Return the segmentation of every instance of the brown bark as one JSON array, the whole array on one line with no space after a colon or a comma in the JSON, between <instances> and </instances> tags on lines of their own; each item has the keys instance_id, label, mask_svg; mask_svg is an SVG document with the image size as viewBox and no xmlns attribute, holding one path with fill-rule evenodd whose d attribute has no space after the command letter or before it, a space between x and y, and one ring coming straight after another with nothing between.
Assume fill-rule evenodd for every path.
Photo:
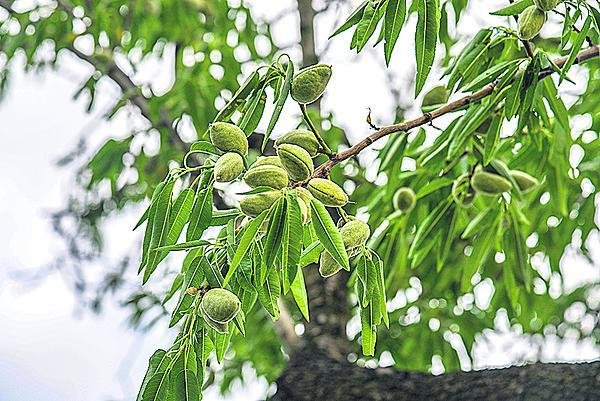
<instances>
[{"instance_id":1,"label":"brown bark","mask_svg":"<svg viewBox=\"0 0 600 401\"><path fill-rule=\"evenodd\" d=\"M419 400L436 401L506 400L541 401L591 401L600 399L600 362L569 364L543 364L539 363L523 366L467 372L458 372L435 376L425 373L401 372L391 368L368 369L332 358L312 346L307 346L293 355L285 372L277 381L277 391L272 401L312 401L316 400L339 401L359 400L364 401L415 401Z\"/></svg>"}]
</instances>

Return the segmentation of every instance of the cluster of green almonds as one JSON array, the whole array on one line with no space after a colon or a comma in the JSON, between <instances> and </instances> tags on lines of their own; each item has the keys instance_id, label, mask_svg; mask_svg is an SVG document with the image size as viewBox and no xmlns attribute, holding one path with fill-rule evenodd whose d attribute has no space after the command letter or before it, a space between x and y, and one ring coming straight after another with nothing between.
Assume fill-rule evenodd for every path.
<instances>
[{"instance_id":1,"label":"cluster of green almonds","mask_svg":"<svg viewBox=\"0 0 600 401\"><path fill-rule=\"evenodd\" d=\"M278 139L275 143L278 155L260 157L252 164L242 178L251 188L268 187L273 190L245 196L240 203L241 211L250 217L255 217L263 211L271 207L282 195L282 189L295 183L302 182L308 180L314 171L313 157L317 156L320 146L315 136L312 132L302 129L298 129L287 133ZM244 170L244 159L248 150L248 142L244 133L241 129L230 123L219 122L211 125L210 130L210 140L214 146L225 153L216 161L214 174L216 182L229 182L237 179ZM298 186L299 200L305 223L310 221L309 204L313 196L327 206L344 206L348 201L348 197L341 187L328 179L314 178L308 181L305 188Z\"/></svg>"},{"instance_id":2,"label":"cluster of green almonds","mask_svg":"<svg viewBox=\"0 0 600 401\"><path fill-rule=\"evenodd\" d=\"M245 134L238 126L225 122L216 122L211 125L209 130L210 140L215 147L225 153L215 162L214 174L216 182L229 182L235 180L244 170L244 157L246 157L248 152L248 142Z\"/></svg>"},{"instance_id":3,"label":"cluster of green almonds","mask_svg":"<svg viewBox=\"0 0 600 401\"><path fill-rule=\"evenodd\" d=\"M228 333L228 323L235 318L241 307L241 303L238 297L228 290L221 288L213 288L205 293L200 304L200 308L205 322L219 333Z\"/></svg>"},{"instance_id":4,"label":"cluster of green almonds","mask_svg":"<svg viewBox=\"0 0 600 401\"><path fill-rule=\"evenodd\" d=\"M474 201L477 194L488 196L494 196L499 195L512 189L512 185L510 181L497 173L483 170L481 166L477 166L472 176L465 172L455 180L452 187L452 195L456 203L464 207L469 207ZM395 209L407 214L414 208L417 199L414 191L408 187L401 187L395 193L393 199L393 205ZM530 191L539 185L539 181L534 177L520 170L508 170L514 181L518 186L520 191L525 193Z\"/></svg>"},{"instance_id":5,"label":"cluster of green almonds","mask_svg":"<svg viewBox=\"0 0 600 401\"><path fill-rule=\"evenodd\" d=\"M541 30L547 19L547 12L553 10L561 0L534 0L534 5L531 5L521 12L518 19L518 34L520 39L529 40L535 37Z\"/></svg>"},{"instance_id":6,"label":"cluster of green almonds","mask_svg":"<svg viewBox=\"0 0 600 401\"><path fill-rule=\"evenodd\" d=\"M344 245L349 257L355 257L361 246L365 244L370 235L370 229L367 223L359 220L352 220L347 222L340 228L340 232ZM322 277L330 277L343 268L333 257L329 252L323 251L321 254L319 264L319 271Z\"/></svg>"}]
</instances>

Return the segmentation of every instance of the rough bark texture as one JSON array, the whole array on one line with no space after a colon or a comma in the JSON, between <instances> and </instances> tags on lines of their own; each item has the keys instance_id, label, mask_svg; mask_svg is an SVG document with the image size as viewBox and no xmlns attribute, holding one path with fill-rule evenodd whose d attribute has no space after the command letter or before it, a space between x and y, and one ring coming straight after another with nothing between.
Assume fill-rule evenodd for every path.
<instances>
[{"instance_id":1,"label":"rough bark texture","mask_svg":"<svg viewBox=\"0 0 600 401\"><path fill-rule=\"evenodd\" d=\"M568 400L573 401L596 400L600 399L600 362L571 364L535 364L518 367L467 372L459 372L436 376L422 373L400 372L391 368L367 369L331 357L314 346L306 346L293 355L285 372L277 382L277 392L271 400L282 401L312 401L316 400L339 401L361 400L366 401L438 400L451 401L488 400L559 401Z\"/></svg>"}]
</instances>

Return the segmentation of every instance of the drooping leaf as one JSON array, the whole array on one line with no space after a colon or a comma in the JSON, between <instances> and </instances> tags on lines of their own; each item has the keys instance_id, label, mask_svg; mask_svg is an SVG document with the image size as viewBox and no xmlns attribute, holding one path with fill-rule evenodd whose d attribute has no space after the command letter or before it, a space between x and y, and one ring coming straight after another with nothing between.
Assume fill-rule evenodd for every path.
<instances>
[{"instance_id":1,"label":"drooping leaf","mask_svg":"<svg viewBox=\"0 0 600 401\"><path fill-rule=\"evenodd\" d=\"M384 21L384 36L385 40L384 47L384 52L386 64L389 65L391 58L392 52L394 48L405 20L406 14L406 0L389 0L386 6Z\"/></svg>"},{"instance_id":2,"label":"drooping leaf","mask_svg":"<svg viewBox=\"0 0 600 401\"><path fill-rule=\"evenodd\" d=\"M418 4L417 12L418 16L415 38L416 59L417 73L415 87L415 97L420 93L431 70L435 56L440 18L440 13L439 0L417 0Z\"/></svg>"},{"instance_id":3,"label":"drooping leaf","mask_svg":"<svg viewBox=\"0 0 600 401\"><path fill-rule=\"evenodd\" d=\"M346 252L341 235L323 204L319 201L313 198L312 197L310 207L311 207L312 223L318 238L323 246L341 266L347 270L349 270L349 264L347 252Z\"/></svg>"}]
</instances>

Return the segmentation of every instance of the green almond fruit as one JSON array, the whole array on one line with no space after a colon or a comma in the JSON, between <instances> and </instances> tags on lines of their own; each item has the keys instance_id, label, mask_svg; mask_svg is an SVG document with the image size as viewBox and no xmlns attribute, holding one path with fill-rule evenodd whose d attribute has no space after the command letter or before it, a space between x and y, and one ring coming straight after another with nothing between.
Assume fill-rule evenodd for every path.
<instances>
[{"instance_id":1,"label":"green almond fruit","mask_svg":"<svg viewBox=\"0 0 600 401\"><path fill-rule=\"evenodd\" d=\"M202 298L200 305L202 311L208 318L214 322L224 324L232 320L236 316L240 309L241 303L238 297L230 291L222 288L213 288L208 291Z\"/></svg>"},{"instance_id":2,"label":"green almond fruit","mask_svg":"<svg viewBox=\"0 0 600 401\"><path fill-rule=\"evenodd\" d=\"M480 170L474 173L471 179L471 186L477 192L485 195L494 196L509 191L512 187L511 183L505 178L497 174Z\"/></svg>"},{"instance_id":3,"label":"green almond fruit","mask_svg":"<svg viewBox=\"0 0 600 401\"><path fill-rule=\"evenodd\" d=\"M333 258L329 252L323 251L321 254L319 262L319 272L321 276L326 278L332 276L342 269L342 266Z\"/></svg>"},{"instance_id":4,"label":"green almond fruit","mask_svg":"<svg viewBox=\"0 0 600 401\"><path fill-rule=\"evenodd\" d=\"M240 202L240 208L243 213L248 216L252 217L256 217L265 210L269 209L282 195L281 191L268 191L257 194L248 195L243 198Z\"/></svg>"},{"instance_id":5,"label":"green almond fruit","mask_svg":"<svg viewBox=\"0 0 600 401\"><path fill-rule=\"evenodd\" d=\"M344 245L347 250L355 248L364 245L370 236L370 229L368 224L362 221L358 220L352 220L343 225L340 230Z\"/></svg>"},{"instance_id":6,"label":"green almond fruit","mask_svg":"<svg viewBox=\"0 0 600 401\"><path fill-rule=\"evenodd\" d=\"M534 3L537 8L543 11L551 11L562 1L560 0L534 0Z\"/></svg>"},{"instance_id":7,"label":"green almond fruit","mask_svg":"<svg viewBox=\"0 0 600 401\"><path fill-rule=\"evenodd\" d=\"M317 155L320 148L320 145L313 132L303 129L297 129L287 133L275 141L275 146L279 146L283 144L291 144L299 146L303 148L313 157Z\"/></svg>"},{"instance_id":8,"label":"green almond fruit","mask_svg":"<svg viewBox=\"0 0 600 401\"><path fill-rule=\"evenodd\" d=\"M248 152L248 141L246 135L240 128L233 124L222 122L217 122L210 125L209 132L211 142L215 147L224 152L233 152L238 153L243 156L246 156Z\"/></svg>"},{"instance_id":9,"label":"green almond fruit","mask_svg":"<svg viewBox=\"0 0 600 401\"><path fill-rule=\"evenodd\" d=\"M303 200L304 200L307 205L309 205L311 200L313 197L311 193L306 188L302 187L297 187L296 190L297 196Z\"/></svg>"},{"instance_id":10,"label":"green almond fruit","mask_svg":"<svg viewBox=\"0 0 600 401\"><path fill-rule=\"evenodd\" d=\"M229 152L219 157L219 158L215 164L214 169L215 182L229 182L234 180L243 172L244 168L244 163L242 158L239 153Z\"/></svg>"},{"instance_id":11,"label":"green almond fruit","mask_svg":"<svg viewBox=\"0 0 600 401\"><path fill-rule=\"evenodd\" d=\"M293 78L291 88L291 97L297 102L301 104L309 104L314 102L323 94L330 79L332 71L331 66L323 64L317 64L305 68L299 71Z\"/></svg>"},{"instance_id":12,"label":"green almond fruit","mask_svg":"<svg viewBox=\"0 0 600 401\"><path fill-rule=\"evenodd\" d=\"M267 186L276 189L282 189L288 185L289 179L287 172L283 168L272 165L259 165L248 170L244 176L244 180L250 187L254 188L262 186Z\"/></svg>"},{"instance_id":13,"label":"green almond fruit","mask_svg":"<svg viewBox=\"0 0 600 401\"><path fill-rule=\"evenodd\" d=\"M277 148L278 155L282 163L290 178L294 181L303 181L310 177L310 176L314 170L312 159L309 153L301 147L291 144L283 144Z\"/></svg>"},{"instance_id":14,"label":"green almond fruit","mask_svg":"<svg viewBox=\"0 0 600 401\"><path fill-rule=\"evenodd\" d=\"M410 212L414 207L416 203L416 194L411 188L407 187L400 187L395 193L393 199L393 204L395 209L406 213Z\"/></svg>"},{"instance_id":15,"label":"green almond fruit","mask_svg":"<svg viewBox=\"0 0 600 401\"><path fill-rule=\"evenodd\" d=\"M534 177L522 171L518 170L510 170L510 174L515 180L520 190L525 193L533 189L539 185L539 181Z\"/></svg>"},{"instance_id":16,"label":"green almond fruit","mask_svg":"<svg viewBox=\"0 0 600 401\"><path fill-rule=\"evenodd\" d=\"M518 21L518 35L520 39L525 40L529 40L535 37L539 33L546 21L547 16L545 11L539 9L534 5L527 7L519 16Z\"/></svg>"},{"instance_id":17,"label":"green almond fruit","mask_svg":"<svg viewBox=\"0 0 600 401\"><path fill-rule=\"evenodd\" d=\"M204 320L208 326L212 328L219 333L224 334L228 332L228 323L219 323L214 321L204 313L203 312L203 316Z\"/></svg>"},{"instance_id":18,"label":"green almond fruit","mask_svg":"<svg viewBox=\"0 0 600 401\"><path fill-rule=\"evenodd\" d=\"M342 188L332 181L327 179L319 178L314 178L309 181L307 188L314 197L326 206L338 207L343 206L348 202L348 195L344 192Z\"/></svg>"},{"instance_id":19,"label":"green almond fruit","mask_svg":"<svg viewBox=\"0 0 600 401\"><path fill-rule=\"evenodd\" d=\"M250 170L251 169L255 167L266 165L270 165L277 166L277 167L284 168L279 157L280 156L260 156L262 157L258 157L256 161L250 166Z\"/></svg>"}]
</instances>

